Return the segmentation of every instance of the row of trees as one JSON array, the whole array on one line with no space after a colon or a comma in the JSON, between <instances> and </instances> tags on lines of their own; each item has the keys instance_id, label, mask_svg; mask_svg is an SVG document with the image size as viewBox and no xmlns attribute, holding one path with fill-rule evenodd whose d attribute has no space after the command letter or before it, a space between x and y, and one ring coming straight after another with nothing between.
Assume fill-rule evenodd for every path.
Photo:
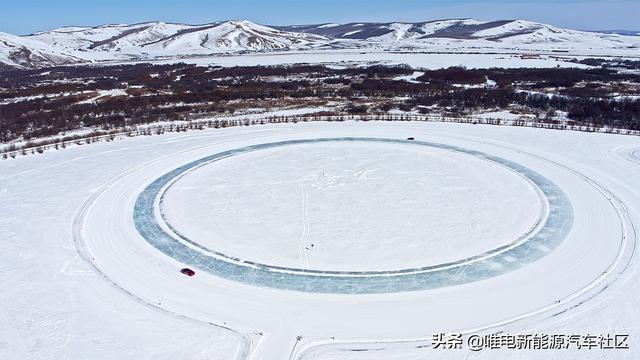
<instances>
[{"instance_id":1,"label":"row of trees","mask_svg":"<svg viewBox=\"0 0 640 360\"><path fill-rule=\"evenodd\" d=\"M206 128L223 128L237 126L263 125L273 123L292 123L316 121L335 121L339 122L348 120L371 121L439 121L478 124L524 126L560 130L568 130L594 132L600 132L630 135L640 135L640 131L573 124L557 123L544 121L534 122L519 120L504 121L500 119L464 117L458 117L453 114L434 116L422 116L411 114L352 114L348 115L327 111L311 114L288 116L274 116L258 119L237 119L194 121L186 123L149 125L144 127L127 127L121 130L97 131L84 135L75 135L31 141L19 146L12 144L0 150L0 159L14 158L19 155L42 153L49 149L63 150L69 145L82 145L100 141L112 141L122 137L161 135L167 132L184 132L192 130L202 130Z\"/></svg>"},{"instance_id":2,"label":"row of trees","mask_svg":"<svg viewBox=\"0 0 640 360\"><path fill-rule=\"evenodd\" d=\"M410 110L434 107L453 113L464 114L481 109L506 109L517 106L543 112L564 111L575 122L640 129L640 100L632 97L613 98L612 92L634 94L640 85L640 75L606 69L494 69L474 70L455 68L426 71L417 82L394 80L395 76L412 74L414 69L404 66L377 66L362 68L333 69L318 65L302 65L271 67L201 67L183 64L163 65L140 64L109 67L65 67L40 70L0 72L0 141L55 135L60 132L88 126L107 131L128 126L158 121L188 118L197 115L228 113L262 102L294 102L298 104L317 103L330 99L345 103L344 111L353 114L384 112L394 109ZM99 97L106 90L125 89L127 94ZM495 81L498 86L482 87L488 78ZM370 107L363 104L377 102L382 105Z\"/></svg>"}]
</instances>

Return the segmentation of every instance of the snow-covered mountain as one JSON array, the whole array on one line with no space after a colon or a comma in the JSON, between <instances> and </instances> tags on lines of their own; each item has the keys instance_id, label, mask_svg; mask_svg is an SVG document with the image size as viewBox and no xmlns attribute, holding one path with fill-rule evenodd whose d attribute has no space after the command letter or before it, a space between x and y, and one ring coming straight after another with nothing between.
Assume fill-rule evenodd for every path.
<instances>
[{"instance_id":1,"label":"snow-covered mountain","mask_svg":"<svg viewBox=\"0 0 640 360\"><path fill-rule=\"evenodd\" d=\"M624 36L617 34L579 31L561 28L550 25L523 20L482 21L471 19L450 19L416 23L403 23L399 22L385 23L360 23L281 26L277 28L286 31L296 31L310 33L325 36L333 39L354 40L383 43L398 42L412 45L429 44L437 43L437 40L456 40L457 43L471 45L483 45L491 47L490 42L496 47L508 45L530 45L539 44L551 47L587 48L591 47L608 48L632 47L640 49L640 38L632 36Z\"/></svg>"},{"instance_id":2,"label":"snow-covered mountain","mask_svg":"<svg viewBox=\"0 0 640 360\"><path fill-rule=\"evenodd\" d=\"M27 37L22 37L0 32L0 68L4 66L29 68L32 67L40 67L81 62L85 61L83 59L62 51L56 47L43 42L31 39Z\"/></svg>"},{"instance_id":3,"label":"snow-covered mountain","mask_svg":"<svg viewBox=\"0 0 640 360\"><path fill-rule=\"evenodd\" d=\"M189 25L158 23L148 23L128 25L105 25L92 28L76 27L65 27L45 32L41 32L26 36L25 38L41 41L55 47L64 49L71 52L78 51L119 51L123 48L142 46L147 43L156 41L186 30L194 27Z\"/></svg>"},{"instance_id":4,"label":"snow-covered mountain","mask_svg":"<svg viewBox=\"0 0 640 360\"><path fill-rule=\"evenodd\" d=\"M254 51L265 51L287 49L328 39L321 36L296 32L288 32L246 21L227 21L212 24L198 25L173 24L157 22L128 25L106 25L93 28L63 28L30 35L23 37L43 42L51 46L88 59L106 59L113 58L113 53L122 56L138 57L149 54L153 56L166 55L190 55L229 52Z\"/></svg>"},{"instance_id":5,"label":"snow-covered mountain","mask_svg":"<svg viewBox=\"0 0 640 360\"><path fill-rule=\"evenodd\" d=\"M508 23L511 21L504 21L486 22L470 19L454 19L415 23L403 23L399 22L385 23L358 23L338 24L332 23L316 25L299 25L278 27L287 31L297 31L311 33L326 36L335 39L348 39L378 41L417 39L425 39L430 37L449 38L472 38L469 36L475 32L500 26Z\"/></svg>"},{"instance_id":6,"label":"snow-covered mountain","mask_svg":"<svg viewBox=\"0 0 640 360\"><path fill-rule=\"evenodd\" d=\"M185 29L167 37L143 44L141 48L154 54L173 55L230 52L257 51L269 51L302 48L328 42L328 38L317 35L299 32L291 32L257 24L247 21L229 21L220 23Z\"/></svg>"},{"instance_id":7,"label":"snow-covered mountain","mask_svg":"<svg viewBox=\"0 0 640 360\"><path fill-rule=\"evenodd\" d=\"M24 36L0 33L0 65L28 68L74 63L110 60L151 59L161 57L183 57L214 54L293 50L354 49L415 50L422 51L433 50L486 49L553 50L573 50L585 52L592 50L640 50L640 37L615 34L575 31L523 20L480 21L472 19L451 19L416 23L360 23L278 26L272 27L256 24L249 21L229 21L198 25L176 24L157 22L133 24L116 24L93 27L65 27Z\"/></svg>"}]
</instances>

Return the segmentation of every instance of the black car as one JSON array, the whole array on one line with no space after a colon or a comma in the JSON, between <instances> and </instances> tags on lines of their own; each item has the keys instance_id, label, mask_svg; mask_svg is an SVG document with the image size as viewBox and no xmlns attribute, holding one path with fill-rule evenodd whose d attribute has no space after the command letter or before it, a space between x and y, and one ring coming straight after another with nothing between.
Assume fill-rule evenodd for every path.
<instances>
[{"instance_id":1,"label":"black car","mask_svg":"<svg viewBox=\"0 0 640 360\"><path fill-rule=\"evenodd\" d=\"M184 268L180 270L181 273L191 277L195 275L195 272L192 270L188 268Z\"/></svg>"}]
</instances>

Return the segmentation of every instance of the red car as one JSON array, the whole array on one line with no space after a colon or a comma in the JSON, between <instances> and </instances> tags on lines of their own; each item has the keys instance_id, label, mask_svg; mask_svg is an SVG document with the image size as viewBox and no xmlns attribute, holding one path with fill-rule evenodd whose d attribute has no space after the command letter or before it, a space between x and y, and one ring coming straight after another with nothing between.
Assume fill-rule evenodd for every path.
<instances>
[{"instance_id":1,"label":"red car","mask_svg":"<svg viewBox=\"0 0 640 360\"><path fill-rule=\"evenodd\" d=\"M181 273L191 277L195 275L195 272L192 270L188 268L184 268L180 270Z\"/></svg>"}]
</instances>

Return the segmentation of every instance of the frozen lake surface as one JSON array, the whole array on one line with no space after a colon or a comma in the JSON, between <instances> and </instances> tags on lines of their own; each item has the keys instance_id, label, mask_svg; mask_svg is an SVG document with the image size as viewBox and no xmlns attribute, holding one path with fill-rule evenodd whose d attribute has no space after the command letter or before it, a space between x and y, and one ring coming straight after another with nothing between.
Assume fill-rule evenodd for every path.
<instances>
[{"instance_id":1,"label":"frozen lake surface","mask_svg":"<svg viewBox=\"0 0 640 360\"><path fill-rule=\"evenodd\" d=\"M410 143L363 141L308 142L271 147L214 160L181 176L164 194L162 209L168 223L181 234L204 247L216 250L229 256L269 265L327 270L392 270L433 265L469 257L509 243L534 227L542 220L545 203L535 187L522 176L498 164L461 152ZM496 202L504 205L496 209Z\"/></svg>"},{"instance_id":2,"label":"frozen lake surface","mask_svg":"<svg viewBox=\"0 0 640 360\"><path fill-rule=\"evenodd\" d=\"M472 332L629 334L630 350L567 350L517 353L522 359L577 358L629 359L638 346L640 317L635 300L640 292L640 279L635 251L640 210L640 140L636 137L523 128L437 123L346 122L285 124L175 133L74 147L0 162L0 274L4 290L0 294L0 358L49 359L67 358L212 359L400 359L442 358L448 354L429 349L432 333L449 331ZM195 277L187 277L178 271L195 258L169 257L139 233L134 220L135 204L147 188L164 175L212 155L235 155L188 171L167 190L162 206L154 194L150 214L164 231L171 232L167 223L198 245L172 238L200 256L217 256L201 247L229 255L227 261L250 269L253 262L268 266L261 270L284 274L276 284L289 284L290 276L318 276L314 271L337 272L398 272L475 257L514 241L533 227L527 245L554 219L554 201L564 211L550 228L558 241L492 264L490 275L462 282L475 272L464 266L456 280L435 288L353 294L293 291L196 269ZM515 355L511 351L463 353L469 359L509 359ZM315 141L340 138L392 139L391 143L379 141ZM314 243L305 263L299 249ZM263 243L248 244L258 234ZM263 149L261 144L288 144ZM333 285L340 274L329 274ZM403 140L410 136L417 138L413 144ZM425 246L435 252L419 252Z\"/></svg>"},{"instance_id":3,"label":"frozen lake surface","mask_svg":"<svg viewBox=\"0 0 640 360\"><path fill-rule=\"evenodd\" d=\"M174 259L224 278L253 285L301 291L328 293L379 293L423 290L481 280L510 271L536 260L550 252L564 240L573 222L573 213L570 203L562 191L550 181L533 171L507 160L453 146L434 143L381 138L352 137L348 138L323 138L274 142L234 149L208 156L182 166L160 177L149 185L136 200L133 218L136 229L151 245ZM402 265L402 257L385 252L398 269L391 271L338 271L334 267L325 270L309 269L309 256L315 247L306 239L310 231L307 194L303 194L302 211L303 231L299 246L288 246L299 251L297 261L301 262L301 268L294 268L281 263L271 264L256 263L206 248L178 231L167 222L170 231L164 231L155 216L154 204L161 199L162 189L190 170L239 155L269 149L308 144L324 145L339 144L344 155L355 144L365 143L402 145L407 148L426 147L470 155L502 165L529 180L537 187L548 204L548 210L543 226L530 226L523 235L513 235L509 242L494 249L472 253L453 250L475 241L476 228L459 239L447 237L448 227L444 228L445 236L433 231L425 232L421 235L443 236L444 248L458 256L459 260L412 268ZM371 218L370 206L366 205L337 217L349 216L353 220L355 231L359 232L353 242L364 242L365 246L351 258L366 257L375 240L365 233L367 227L361 227L359 218ZM465 218L463 210L469 210L468 204L484 189L471 193L472 198L454 204L455 211L447 217L458 219ZM357 198L372 199L373 192L364 185L353 189ZM461 187L446 183L430 190L441 193L454 192ZM200 209L189 218L205 223L209 212ZM268 161L261 161L262 166L278 173L286 169ZM247 206L262 212L269 211L268 203L258 202ZM264 239L275 248L271 253L279 254L280 238ZM523 202L510 201L515 214L524 202L525 209L536 200ZM401 248L406 240L401 236L386 240ZM341 252L331 252L327 257L350 260ZM348 168L341 156L332 160L342 169ZM243 240L250 243L264 241L260 235ZM388 218L384 226L391 229L398 225ZM200 231L203 237L216 236L213 231ZM226 225L238 233L247 227ZM466 169L458 168L457 173L466 173L470 165L461 165ZM229 213L217 216L223 221L228 217L233 218ZM324 149L319 149L325 158L331 155ZM185 197L186 204L194 203L194 198ZM296 163L305 164L304 158L296 157ZM192 249L179 238L200 248ZM508 203L493 200L493 206ZM350 239L340 239L340 243L351 243ZM383 207L391 207L393 202L383 203ZM333 206L333 202L325 202L325 207ZM316 162L313 166L322 167L322 162ZM189 228L200 227L198 221ZM245 192L234 197L247 197ZM171 231L180 235L173 238ZM496 173L504 169L491 169ZM402 187L402 183L397 181L396 186ZM416 154L404 154L415 158ZM475 184L469 178L466 183ZM327 222L330 230L333 222ZM419 179L430 177L424 174ZM201 249L211 254L202 254ZM469 163L467 158L461 164ZM491 212L495 217L501 214ZM287 198L279 198L282 203ZM440 199L444 203L450 199Z\"/></svg>"}]
</instances>

